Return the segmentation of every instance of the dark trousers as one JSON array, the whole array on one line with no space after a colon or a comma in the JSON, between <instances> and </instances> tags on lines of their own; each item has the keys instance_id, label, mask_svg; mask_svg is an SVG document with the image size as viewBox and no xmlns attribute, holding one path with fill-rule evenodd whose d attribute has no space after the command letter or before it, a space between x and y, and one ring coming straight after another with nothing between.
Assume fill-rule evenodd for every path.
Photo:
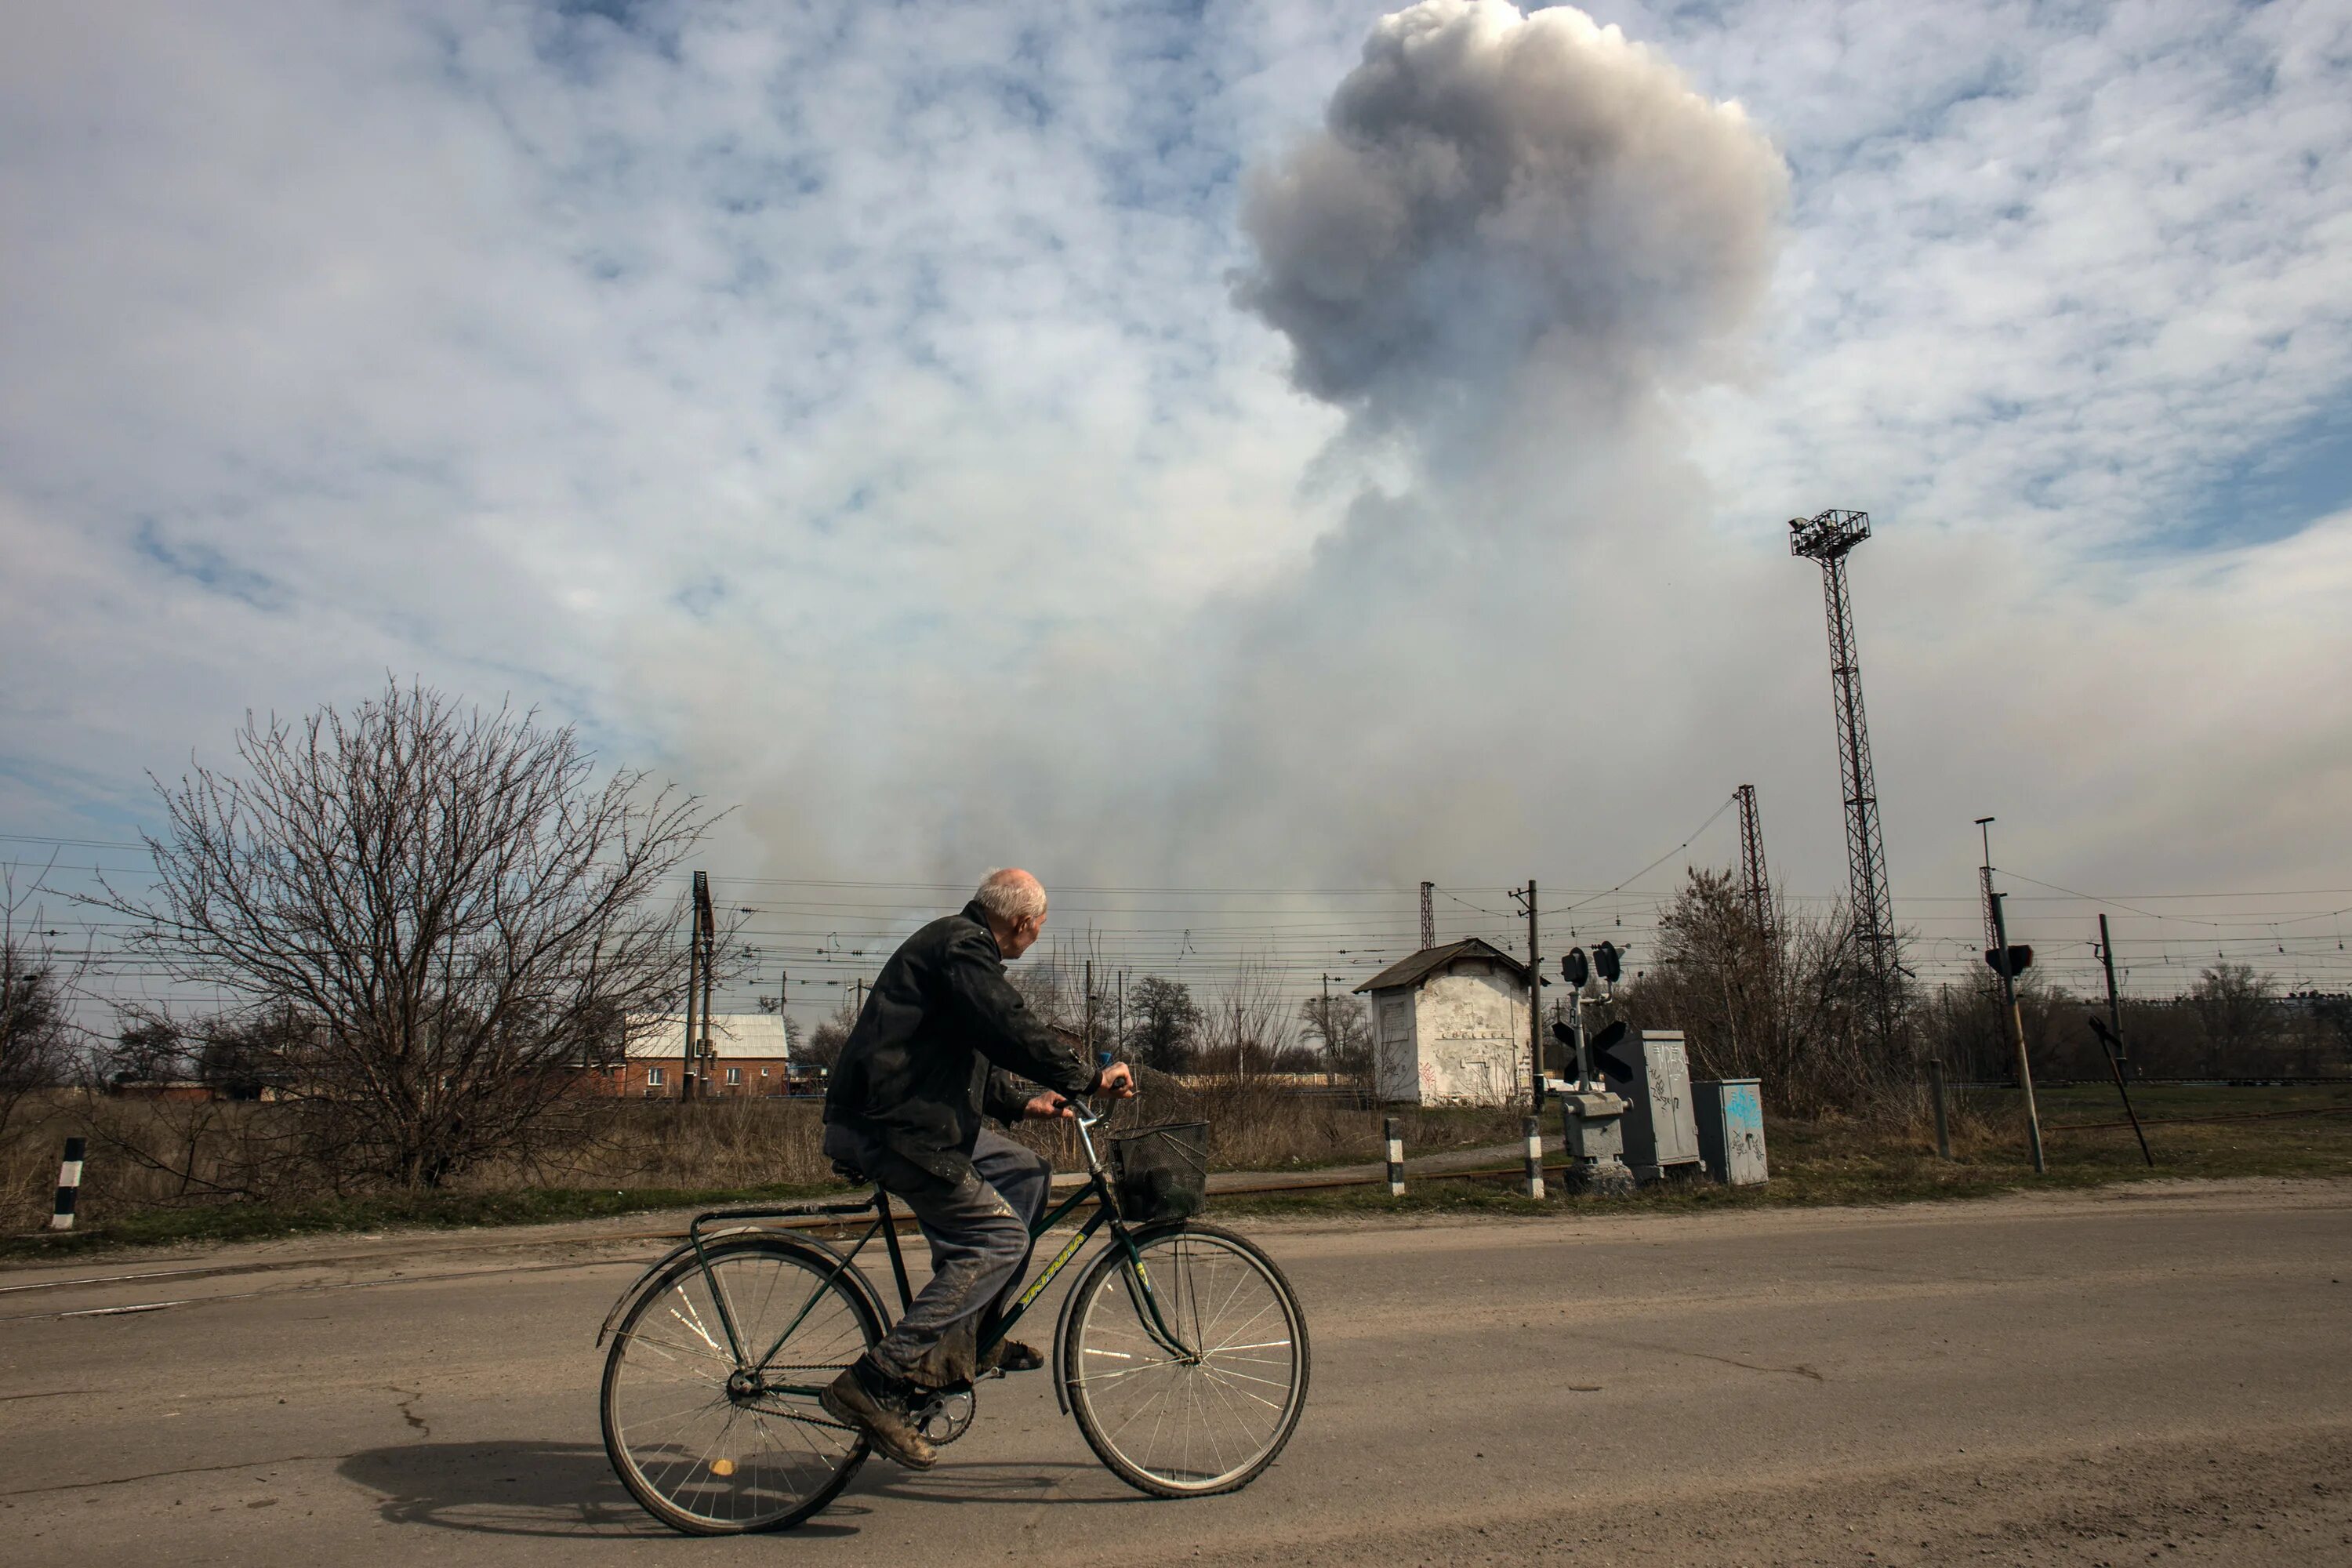
<instances>
[{"instance_id":1,"label":"dark trousers","mask_svg":"<svg viewBox=\"0 0 2352 1568\"><path fill-rule=\"evenodd\" d=\"M853 1128L827 1126L824 1147L827 1156L866 1173L911 1209L931 1250L932 1276L904 1315L869 1352L877 1367L888 1375L932 1388L969 1379L973 1373L979 1332L1017 1294L1031 1254L1030 1228L1046 1208L1052 1167L1043 1157L990 1128L981 1130L971 1158L971 1173L952 1184L918 1172Z\"/></svg>"}]
</instances>

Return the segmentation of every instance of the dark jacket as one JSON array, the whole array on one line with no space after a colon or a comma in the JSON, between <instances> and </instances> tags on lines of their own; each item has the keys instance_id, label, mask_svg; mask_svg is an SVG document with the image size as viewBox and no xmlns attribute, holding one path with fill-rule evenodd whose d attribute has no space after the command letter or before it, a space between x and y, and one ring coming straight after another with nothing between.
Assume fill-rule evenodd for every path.
<instances>
[{"instance_id":1,"label":"dark jacket","mask_svg":"<svg viewBox=\"0 0 2352 1568\"><path fill-rule=\"evenodd\" d=\"M860 1131L917 1167L946 1182L959 1182L966 1172L983 1114L1014 1121L1034 1091L1020 1079L1073 1096L1088 1091L1097 1074L1033 1014L1005 976L1002 953L976 900L957 914L934 921L910 936L883 967L834 1068L825 1100L824 1121Z\"/></svg>"}]
</instances>

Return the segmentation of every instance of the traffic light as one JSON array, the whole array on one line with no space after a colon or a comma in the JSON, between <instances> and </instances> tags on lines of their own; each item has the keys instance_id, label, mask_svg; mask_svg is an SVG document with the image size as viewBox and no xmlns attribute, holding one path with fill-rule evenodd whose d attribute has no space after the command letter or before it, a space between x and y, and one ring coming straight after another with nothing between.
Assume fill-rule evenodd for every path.
<instances>
[{"instance_id":1,"label":"traffic light","mask_svg":"<svg viewBox=\"0 0 2352 1568\"><path fill-rule=\"evenodd\" d=\"M2006 949L2008 968L2003 967L2003 949L1992 948L1985 951L1985 961L1997 973L2011 976L2021 974L2032 966L2032 951L2030 945L2013 944Z\"/></svg>"},{"instance_id":2,"label":"traffic light","mask_svg":"<svg viewBox=\"0 0 2352 1568\"><path fill-rule=\"evenodd\" d=\"M1589 978L1590 969L1584 950L1580 947L1572 947L1561 959L1562 976L1571 987L1581 988Z\"/></svg>"},{"instance_id":3,"label":"traffic light","mask_svg":"<svg viewBox=\"0 0 2352 1568\"><path fill-rule=\"evenodd\" d=\"M1596 945L1592 956L1594 967L1602 981L1613 984L1619 979L1621 971L1619 951L1612 942L1605 940Z\"/></svg>"}]
</instances>

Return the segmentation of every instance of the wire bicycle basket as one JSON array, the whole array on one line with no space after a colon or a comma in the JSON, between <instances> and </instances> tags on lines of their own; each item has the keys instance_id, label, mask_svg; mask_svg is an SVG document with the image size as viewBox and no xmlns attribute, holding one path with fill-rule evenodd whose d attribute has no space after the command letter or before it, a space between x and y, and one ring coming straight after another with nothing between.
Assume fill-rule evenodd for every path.
<instances>
[{"instance_id":1,"label":"wire bicycle basket","mask_svg":"<svg viewBox=\"0 0 2352 1568\"><path fill-rule=\"evenodd\" d=\"M1111 1154L1115 1190L1120 1214L1130 1223L1145 1224L1189 1218L1205 1207L1209 1125L1204 1121L1164 1124L1113 1134Z\"/></svg>"}]
</instances>

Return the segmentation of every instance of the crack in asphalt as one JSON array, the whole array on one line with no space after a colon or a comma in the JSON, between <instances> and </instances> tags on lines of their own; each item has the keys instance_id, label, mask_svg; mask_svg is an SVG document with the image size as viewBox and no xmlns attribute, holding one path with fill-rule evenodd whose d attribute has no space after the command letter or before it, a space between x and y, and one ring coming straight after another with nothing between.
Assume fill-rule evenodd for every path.
<instances>
[{"instance_id":1,"label":"crack in asphalt","mask_svg":"<svg viewBox=\"0 0 2352 1568\"><path fill-rule=\"evenodd\" d=\"M58 1483L0 1491L0 1497L16 1497L75 1489L83 1489L131 1484L142 1481L184 1475L226 1471L309 1461L316 1457L306 1454L236 1463L193 1466L92 1481ZM348 1455L324 1457L338 1461L352 1457Z\"/></svg>"},{"instance_id":2,"label":"crack in asphalt","mask_svg":"<svg viewBox=\"0 0 2352 1568\"><path fill-rule=\"evenodd\" d=\"M1730 1357L1676 1347L1645 1342L1610 1339L1596 1342L1614 1347L1707 1361L1733 1367L1764 1373L1796 1376L1824 1384L1827 1378L1811 1365L1802 1363L1780 1366L1752 1363Z\"/></svg>"},{"instance_id":3,"label":"crack in asphalt","mask_svg":"<svg viewBox=\"0 0 2352 1568\"><path fill-rule=\"evenodd\" d=\"M410 1427L425 1437L431 1436L431 1428L425 1421L415 1414L414 1406L425 1396L422 1390L406 1390L394 1385L384 1385L386 1391L406 1396L395 1403L395 1407Z\"/></svg>"}]
</instances>

